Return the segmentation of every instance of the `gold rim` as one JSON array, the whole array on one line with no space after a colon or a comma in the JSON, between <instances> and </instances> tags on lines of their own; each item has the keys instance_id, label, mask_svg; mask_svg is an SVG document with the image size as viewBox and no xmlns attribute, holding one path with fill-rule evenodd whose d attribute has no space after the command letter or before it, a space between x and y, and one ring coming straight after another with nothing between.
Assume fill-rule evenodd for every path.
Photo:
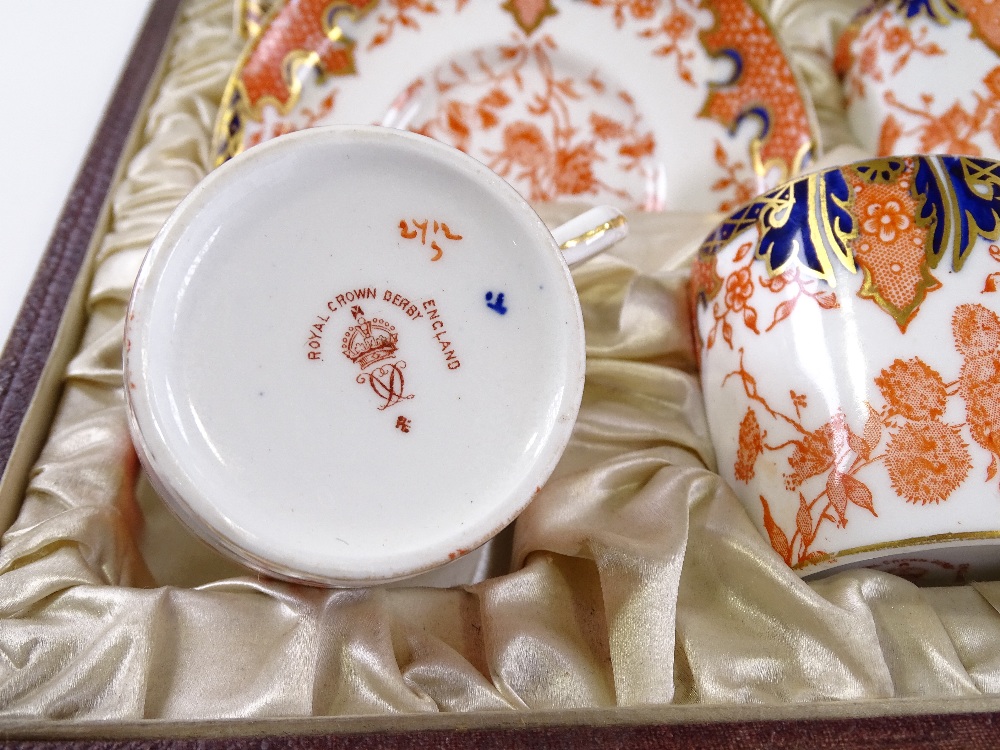
<instances>
[{"instance_id":1,"label":"gold rim","mask_svg":"<svg viewBox=\"0 0 1000 750\"><path fill-rule=\"evenodd\" d=\"M261 32L263 19L269 14L272 3L268 0L235 0L234 11L234 30L242 39L249 40L257 36Z\"/></svg>"},{"instance_id":2,"label":"gold rim","mask_svg":"<svg viewBox=\"0 0 1000 750\"><path fill-rule=\"evenodd\" d=\"M588 242L596 238L601 236L607 232L625 226L627 222L624 216L620 215L562 243L559 248L564 251L573 248L579 244Z\"/></svg>"},{"instance_id":3,"label":"gold rim","mask_svg":"<svg viewBox=\"0 0 1000 750\"><path fill-rule=\"evenodd\" d=\"M1000 530L975 532L951 532L920 537L916 537L849 548L817 558L804 564L798 563L791 568L797 571L803 571L810 567L820 565L846 557L874 552L912 547L921 547L936 544L942 544L1000 539Z\"/></svg>"}]
</instances>

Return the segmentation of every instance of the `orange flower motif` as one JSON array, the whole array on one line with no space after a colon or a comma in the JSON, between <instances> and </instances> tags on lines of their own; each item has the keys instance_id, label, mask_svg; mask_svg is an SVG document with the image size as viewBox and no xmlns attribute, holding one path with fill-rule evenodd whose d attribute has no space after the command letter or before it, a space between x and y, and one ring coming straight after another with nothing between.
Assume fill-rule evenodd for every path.
<instances>
[{"instance_id":1,"label":"orange flower motif","mask_svg":"<svg viewBox=\"0 0 1000 750\"><path fill-rule=\"evenodd\" d=\"M892 437L887 445L885 462L893 488L908 502L923 505L945 501L966 478L972 465L967 445L962 439L958 427L932 419L905 423Z\"/></svg>"},{"instance_id":2,"label":"orange flower motif","mask_svg":"<svg viewBox=\"0 0 1000 750\"><path fill-rule=\"evenodd\" d=\"M897 26L887 28L883 40L885 50L889 52L897 52L905 45L913 41L912 37L908 30Z\"/></svg>"},{"instance_id":3,"label":"orange flower motif","mask_svg":"<svg viewBox=\"0 0 1000 750\"><path fill-rule=\"evenodd\" d=\"M902 232L910 227L911 219L903 210L902 206L896 200L890 200L883 203L872 203L868 205L865 212L867 217L862 225L862 232L869 235L877 235L883 242L890 242L895 239L897 232Z\"/></svg>"},{"instance_id":4,"label":"orange flower motif","mask_svg":"<svg viewBox=\"0 0 1000 750\"><path fill-rule=\"evenodd\" d=\"M714 299L722 286L722 280L717 270L717 258L715 255L699 256L691 266L691 276L689 285L695 297L704 295L704 301L708 302Z\"/></svg>"},{"instance_id":5,"label":"orange flower motif","mask_svg":"<svg viewBox=\"0 0 1000 750\"><path fill-rule=\"evenodd\" d=\"M748 300L752 297L754 290L752 275L748 267L742 267L727 278L725 300L727 307L734 312L739 312L745 307Z\"/></svg>"},{"instance_id":6,"label":"orange flower motif","mask_svg":"<svg viewBox=\"0 0 1000 750\"><path fill-rule=\"evenodd\" d=\"M678 10L674 10L662 23L662 29L665 34L676 41L681 39L689 34L694 27L694 22L690 16Z\"/></svg>"},{"instance_id":7,"label":"orange flower motif","mask_svg":"<svg viewBox=\"0 0 1000 750\"><path fill-rule=\"evenodd\" d=\"M656 0L633 0L630 4L630 10L633 17L640 20L652 18L655 13L657 5Z\"/></svg>"},{"instance_id":8,"label":"orange flower motif","mask_svg":"<svg viewBox=\"0 0 1000 750\"><path fill-rule=\"evenodd\" d=\"M785 475L785 487L790 490L795 490L807 479L827 471L831 468L836 460L846 454L849 448L850 434L846 424L846 419L844 413L837 413L826 424L807 434L799 441L795 443L795 447L789 459L792 472Z\"/></svg>"},{"instance_id":9,"label":"orange flower motif","mask_svg":"<svg viewBox=\"0 0 1000 750\"><path fill-rule=\"evenodd\" d=\"M850 243L858 263L865 272L860 297L872 300L895 320L900 331L904 332L928 294L941 286L929 268L925 247L928 230L913 221L918 211L917 203L909 192L911 166L907 166L905 177L894 184L872 183L851 170L847 174L855 193L855 210L862 219L859 236Z\"/></svg>"},{"instance_id":10,"label":"orange flower motif","mask_svg":"<svg viewBox=\"0 0 1000 750\"><path fill-rule=\"evenodd\" d=\"M994 374L992 383L977 383L971 387L962 387L962 394L966 401L966 415L971 434L975 441L994 456L993 463L1000 452L1000 397L997 390L997 378ZM992 478L992 473L988 471L988 479Z\"/></svg>"},{"instance_id":11,"label":"orange flower motif","mask_svg":"<svg viewBox=\"0 0 1000 750\"><path fill-rule=\"evenodd\" d=\"M953 154L962 154L970 156L981 156L981 149L972 140L980 124L973 115L956 102L940 116L932 118L926 125L921 136L920 147L922 152L928 153L939 152Z\"/></svg>"},{"instance_id":12,"label":"orange flower motif","mask_svg":"<svg viewBox=\"0 0 1000 750\"><path fill-rule=\"evenodd\" d=\"M464 109L460 103L456 101L452 101L447 104L445 115L446 130L457 147L462 150L466 150L468 146L468 142L472 132Z\"/></svg>"},{"instance_id":13,"label":"orange flower motif","mask_svg":"<svg viewBox=\"0 0 1000 750\"><path fill-rule=\"evenodd\" d=\"M647 133L630 142L623 142L619 149L618 153L622 156L627 157L632 160L637 160L652 154L655 148L655 139L652 133Z\"/></svg>"},{"instance_id":14,"label":"orange flower motif","mask_svg":"<svg viewBox=\"0 0 1000 750\"><path fill-rule=\"evenodd\" d=\"M598 187L597 180L593 172L592 164L599 157L591 145L583 144L571 149L560 149L556 151L554 172L556 190L558 194L567 195L590 193Z\"/></svg>"},{"instance_id":15,"label":"orange flower motif","mask_svg":"<svg viewBox=\"0 0 1000 750\"><path fill-rule=\"evenodd\" d=\"M963 304L956 307L953 319L953 330L956 348L965 358L992 353L1000 349L1000 318L996 313L980 304Z\"/></svg>"},{"instance_id":16,"label":"orange flower motif","mask_svg":"<svg viewBox=\"0 0 1000 750\"><path fill-rule=\"evenodd\" d=\"M792 469L791 473L785 475L785 485L788 490L794 491L808 478L819 474L827 470L832 466L834 455L829 434L825 426L808 434L797 443L789 460L789 464Z\"/></svg>"},{"instance_id":17,"label":"orange flower motif","mask_svg":"<svg viewBox=\"0 0 1000 750\"><path fill-rule=\"evenodd\" d=\"M859 57L858 67L863 76L871 78L876 81L882 81L883 77L877 63L878 57L878 49L874 46L865 46Z\"/></svg>"},{"instance_id":18,"label":"orange flower motif","mask_svg":"<svg viewBox=\"0 0 1000 750\"><path fill-rule=\"evenodd\" d=\"M589 118L593 134L597 138L601 140L615 139L623 137L626 131L625 127L618 121L600 114L596 112L592 112Z\"/></svg>"},{"instance_id":19,"label":"orange flower motif","mask_svg":"<svg viewBox=\"0 0 1000 750\"><path fill-rule=\"evenodd\" d=\"M939 374L917 356L905 361L897 359L874 380L885 400L894 412L908 419L915 420L933 419L942 415L946 408L947 394L945 384Z\"/></svg>"},{"instance_id":20,"label":"orange flower motif","mask_svg":"<svg viewBox=\"0 0 1000 750\"><path fill-rule=\"evenodd\" d=\"M992 479L997 474L997 458L1000 454L1000 318L991 310L979 304L964 304L957 307L953 320L953 329L956 347L964 358L958 381L960 394L965 401L967 422L973 439L992 454L991 464L987 471L987 479Z\"/></svg>"},{"instance_id":21,"label":"orange flower motif","mask_svg":"<svg viewBox=\"0 0 1000 750\"><path fill-rule=\"evenodd\" d=\"M503 156L512 162L528 168L536 168L546 163L549 159L549 149L542 131L534 124L521 121L516 121L504 127L503 138Z\"/></svg>"},{"instance_id":22,"label":"orange flower motif","mask_svg":"<svg viewBox=\"0 0 1000 750\"><path fill-rule=\"evenodd\" d=\"M783 290L788 283L793 279L794 271L786 271L777 275L762 283L773 293L777 293Z\"/></svg>"},{"instance_id":23,"label":"orange flower motif","mask_svg":"<svg viewBox=\"0 0 1000 750\"><path fill-rule=\"evenodd\" d=\"M755 475L755 463L757 459L763 452L763 437L757 417L753 410L749 407L740 425L739 436L739 445L737 458L735 466L735 475L738 480L748 483Z\"/></svg>"}]
</instances>

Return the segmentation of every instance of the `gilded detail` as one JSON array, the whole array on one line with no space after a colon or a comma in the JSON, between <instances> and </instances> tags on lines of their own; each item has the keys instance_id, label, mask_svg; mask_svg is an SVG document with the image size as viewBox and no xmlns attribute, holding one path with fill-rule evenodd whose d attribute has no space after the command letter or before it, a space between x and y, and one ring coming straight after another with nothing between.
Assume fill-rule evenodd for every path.
<instances>
[{"instance_id":1,"label":"gilded detail","mask_svg":"<svg viewBox=\"0 0 1000 750\"><path fill-rule=\"evenodd\" d=\"M941 286L933 272L945 256L951 257L951 268L958 272L979 238L1000 239L1000 163L971 157L942 156L933 158L915 157L873 160L802 178L765 194L728 218L703 243L693 276L694 292L705 305L716 296L711 274L699 268L703 264L714 266L714 255L739 233L755 226L758 235L753 244L753 258L763 260L767 277L776 278L793 268L835 286L834 263L854 274L860 269L865 274L860 296L872 301L893 318L904 333L926 296Z\"/></svg>"},{"instance_id":2,"label":"gilded detail","mask_svg":"<svg viewBox=\"0 0 1000 750\"><path fill-rule=\"evenodd\" d=\"M797 80L774 34L762 16L748 0L718 0L709 5L716 18L716 25L701 35L705 48L712 56L730 58L736 69L730 81L712 84L701 115L714 119L734 132L747 117L754 117L760 122L761 130L751 147L753 167L758 177L762 177L772 169L778 169L786 178L798 172L814 149L808 111L799 93Z\"/></svg>"}]
</instances>

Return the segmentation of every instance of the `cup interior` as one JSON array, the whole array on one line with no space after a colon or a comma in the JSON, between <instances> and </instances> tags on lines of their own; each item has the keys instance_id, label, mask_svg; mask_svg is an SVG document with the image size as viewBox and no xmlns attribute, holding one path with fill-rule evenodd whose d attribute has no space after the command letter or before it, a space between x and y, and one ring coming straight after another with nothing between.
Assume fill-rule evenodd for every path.
<instances>
[{"instance_id":1,"label":"cup interior","mask_svg":"<svg viewBox=\"0 0 1000 750\"><path fill-rule=\"evenodd\" d=\"M550 234L528 205L502 180L468 156L423 137L385 129L336 127L308 130L254 148L210 175L180 206L152 245L133 293L126 337L127 393L134 439L153 481L176 513L211 544L272 575L322 584L351 585L399 579L436 567L479 546L514 519L548 477L568 440L582 394L584 363L582 320L572 281Z\"/></svg>"}]
</instances>

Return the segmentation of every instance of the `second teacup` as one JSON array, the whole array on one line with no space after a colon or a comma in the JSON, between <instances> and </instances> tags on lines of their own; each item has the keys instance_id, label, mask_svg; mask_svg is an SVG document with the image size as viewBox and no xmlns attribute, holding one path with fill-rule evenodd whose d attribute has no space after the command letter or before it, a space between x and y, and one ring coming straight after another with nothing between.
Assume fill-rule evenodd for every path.
<instances>
[{"instance_id":1,"label":"second teacup","mask_svg":"<svg viewBox=\"0 0 1000 750\"><path fill-rule=\"evenodd\" d=\"M804 576L860 565L878 567L927 583L1000 577L1000 249L1000 162L942 155L875 159L802 177L760 197L727 219L706 241L693 270L691 290L709 424L721 471L783 560Z\"/></svg>"}]
</instances>

